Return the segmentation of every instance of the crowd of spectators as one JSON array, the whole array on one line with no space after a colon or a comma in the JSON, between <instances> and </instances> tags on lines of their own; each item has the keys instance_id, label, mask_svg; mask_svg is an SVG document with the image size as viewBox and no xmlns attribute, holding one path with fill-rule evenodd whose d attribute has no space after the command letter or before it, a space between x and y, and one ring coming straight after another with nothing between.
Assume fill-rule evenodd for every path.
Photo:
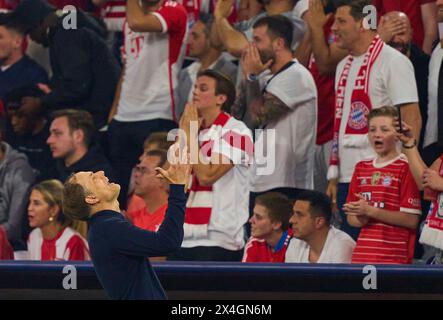
<instances>
[{"instance_id":1,"label":"crowd of spectators","mask_svg":"<svg viewBox=\"0 0 443 320\"><path fill-rule=\"evenodd\" d=\"M156 176L156 166L168 170L170 154L187 145L193 170L187 189L183 242L179 250L150 260L226 261L308 263L385 263L389 264L442 263L443 226L443 0L265 0L0 0L0 259L59 260L90 260L86 222L72 221L62 213L63 183L78 172L92 172L102 180L105 176L120 185L119 205L123 216L135 228L158 232L166 215L170 186ZM376 9L375 27L371 7Z\"/></svg>"}]
</instances>

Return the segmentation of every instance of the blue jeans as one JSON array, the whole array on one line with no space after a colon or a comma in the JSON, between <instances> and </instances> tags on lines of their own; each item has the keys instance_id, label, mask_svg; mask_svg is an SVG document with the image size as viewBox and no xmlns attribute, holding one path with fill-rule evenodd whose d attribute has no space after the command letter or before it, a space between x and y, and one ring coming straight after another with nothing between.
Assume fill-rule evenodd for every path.
<instances>
[{"instance_id":1,"label":"blue jeans","mask_svg":"<svg viewBox=\"0 0 443 320\"><path fill-rule=\"evenodd\" d=\"M360 232L360 228L356 228L349 225L347 221L347 216L343 210L342 211L343 206L346 202L346 199L348 195L349 183L339 183L338 185L337 196L337 203L339 210L341 221L340 225L340 229L348 234L355 240L357 240Z\"/></svg>"}]
</instances>

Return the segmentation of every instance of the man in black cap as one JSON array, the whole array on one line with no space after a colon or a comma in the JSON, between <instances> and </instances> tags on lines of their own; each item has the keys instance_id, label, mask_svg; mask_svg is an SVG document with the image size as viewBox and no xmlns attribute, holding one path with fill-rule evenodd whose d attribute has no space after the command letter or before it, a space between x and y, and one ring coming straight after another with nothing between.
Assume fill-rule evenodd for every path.
<instances>
[{"instance_id":1,"label":"man in black cap","mask_svg":"<svg viewBox=\"0 0 443 320\"><path fill-rule=\"evenodd\" d=\"M23 104L20 111L25 114L37 114L43 110L50 112L60 108L78 108L83 109L91 113L97 128L102 128L105 124L114 96L114 92L118 81L120 70L118 63L107 47L103 39L104 29L91 17L79 10L72 12L65 13L58 11L44 0L25 0L20 3L12 14L13 18L23 25L32 40L49 48L50 60L53 76L51 80L49 93L41 98L27 97L23 99Z\"/></svg>"}]
</instances>

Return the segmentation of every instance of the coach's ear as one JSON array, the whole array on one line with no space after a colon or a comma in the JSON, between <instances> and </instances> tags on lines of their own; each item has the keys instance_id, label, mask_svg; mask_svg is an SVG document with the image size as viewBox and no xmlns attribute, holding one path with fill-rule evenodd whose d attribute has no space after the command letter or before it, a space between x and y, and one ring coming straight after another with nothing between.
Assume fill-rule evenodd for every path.
<instances>
[{"instance_id":1,"label":"coach's ear","mask_svg":"<svg viewBox=\"0 0 443 320\"><path fill-rule=\"evenodd\" d=\"M92 195L89 195L85 197L85 202L90 205L94 205L100 202L100 201L96 196Z\"/></svg>"}]
</instances>

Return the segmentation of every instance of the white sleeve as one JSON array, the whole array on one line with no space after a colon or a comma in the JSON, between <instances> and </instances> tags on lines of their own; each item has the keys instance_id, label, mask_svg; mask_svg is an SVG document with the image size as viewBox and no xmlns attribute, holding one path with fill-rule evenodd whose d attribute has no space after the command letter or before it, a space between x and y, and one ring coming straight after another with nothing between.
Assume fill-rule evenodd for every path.
<instances>
[{"instance_id":1,"label":"white sleeve","mask_svg":"<svg viewBox=\"0 0 443 320\"><path fill-rule=\"evenodd\" d=\"M293 110L298 106L306 103L310 101L315 101L317 97L317 90L313 79L309 71L305 72L302 71L300 66L296 66L284 71L271 80L266 88L266 92L271 94L280 100L289 108Z\"/></svg>"},{"instance_id":2,"label":"white sleeve","mask_svg":"<svg viewBox=\"0 0 443 320\"><path fill-rule=\"evenodd\" d=\"M355 242L351 239L346 239L338 238L336 242L334 243L333 250L331 250L330 261L327 262L329 263L351 263L352 257L353 252L355 247Z\"/></svg>"},{"instance_id":3,"label":"white sleeve","mask_svg":"<svg viewBox=\"0 0 443 320\"><path fill-rule=\"evenodd\" d=\"M418 94L413 65L408 58L401 54L394 56L389 62L385 64L382 70L385 76L383 77L386 81L385 85L387 89L390 99L394 105L409 103L414 103L418 102Z\"/></svg>"},{"instance_id":4,"label":"white sleeve","mask_svg":"<svg viewBox=\"0 0 443 320\"><path fill-rule=\"evenodd\" d=\"M297 262L295 256L295 250L296 252L295 243L295 239L293 238L291 239L285 254L285 263L292 263Z\"/></svg>"},{"instance_id":5,"label":"white sleeve","mask_svg":"<svg viewBox=\"0 0 443 320\"><path fill-rule=\"evenodd\" d=\"M307 12L309 9L309 0L299 0L295 6L293 10L293 14L298 17L301 18L302 18L303 14Z\"/></svg>"},{"instance_id":6,"label":"white sleeve","mask_svg":"<svg viewBox=\"0 0 443 320\"><path fill-rule=\"evenodd\" d=\"M296 238L291 238L290 242L287 249L285 256L285 263L305 263L308 261L303 261L303 257L306 250L306 243L303 241Z\"/></svg>"}]
</instances>

